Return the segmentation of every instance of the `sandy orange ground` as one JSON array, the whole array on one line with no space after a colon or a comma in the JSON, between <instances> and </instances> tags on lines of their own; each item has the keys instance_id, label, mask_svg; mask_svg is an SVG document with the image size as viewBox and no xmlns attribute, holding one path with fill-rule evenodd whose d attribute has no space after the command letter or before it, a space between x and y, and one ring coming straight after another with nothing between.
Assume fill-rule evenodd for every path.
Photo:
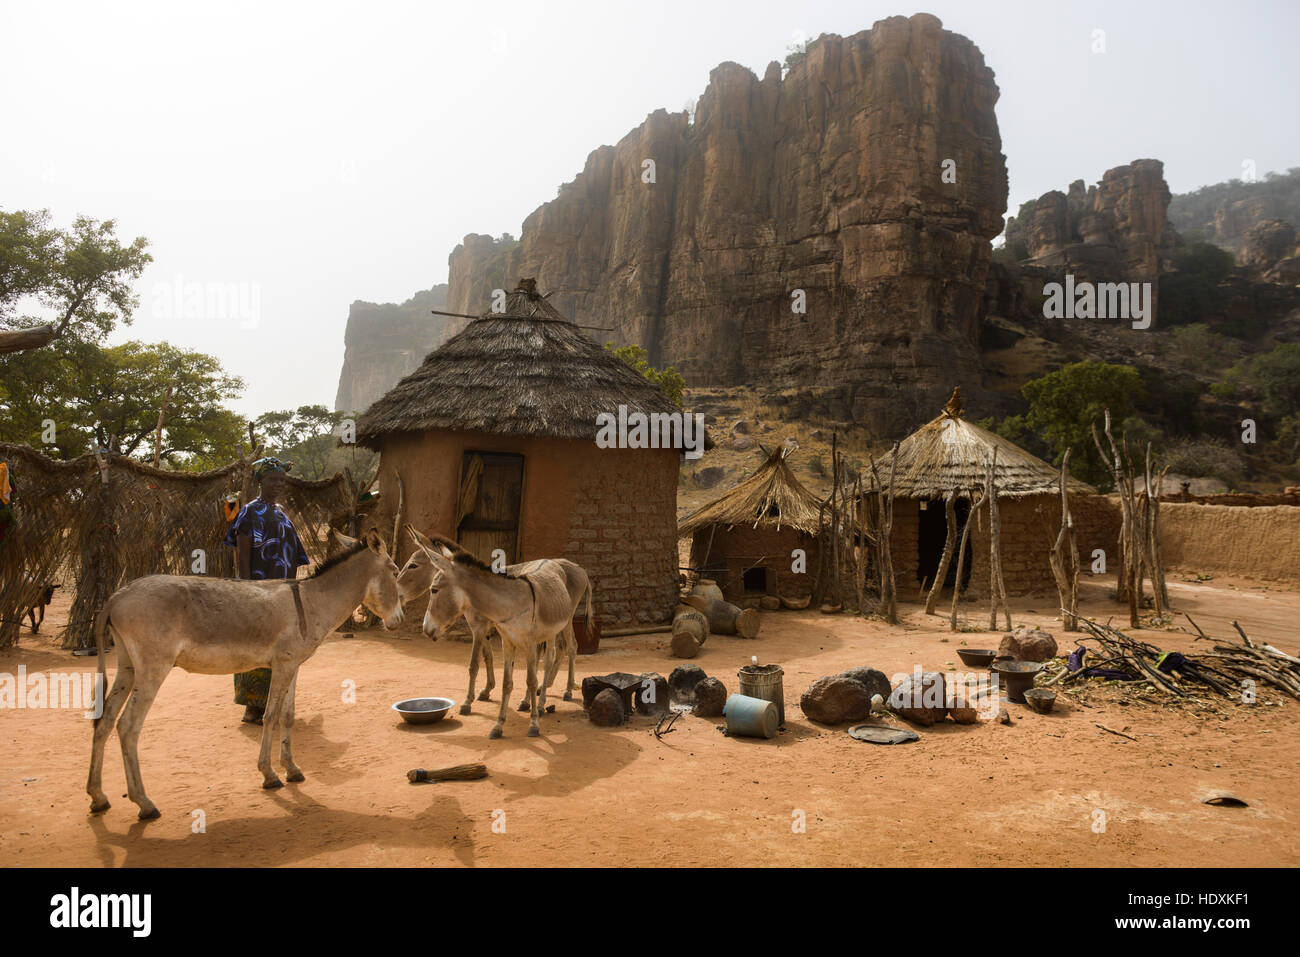
<instances>
[{"instance_id":1,"label":"sandy orange ground","mask_svg":"<svg viewBox=\"0 0 1300 957\"><path fill-rule=\"evenodd\" d=\"M92 865L1293 865L1300 864L1297 702L1266 691L1256 707L1209 719L1142 705L1073 706L1045 717L1011 704L1015 724L922 728L919 743L884 748L853 741L843 729L814 726L798 711L799 694L816 677L861 664L895 672L960 665L954 648L996 645L995 635L950 633L908 604L902 628L809 612L766 613L758 641L713 636L696 662L736 690L735 671L753 655L784 665L789 730L772 741L729 739L715 730L719 720L685 717L659 742L644 718L614 730L593 727L576 703L559 702L538 740L525 737L526 717L511 711L503 740L488 740L492 704L423 729L403 725L389 707L394 700L421 694L465 695L467 644L427 641L415 631L333 636L300 673L296 754L308 780L275 792L263 792L255 765L259 729L240 724L229 678L172 673L143 731L142 774L163 818L140 824L128 799L116 737L108 747L104 782L114 805L104 816L90 816L84 786L92 729L77 711L0 711L0 865ZM1238 617L1249 633L1296 653L1300 592L1218 580L1205 584L1170 583L1173 600L1215 635ZM607 640L597 656L579 658L579 674L672 669L665 635ZM93 659L73 659L38 636L0 654L0 671L93 667ZM486 781L410 785L406 770L479 761L490 767ZM1041 599L1017 602L1015 618L1060 632ZM1251 804L1245 810L1206 806L1199 799L1216 787L1230 789ZM1121 617L1097 584L1086 587L1084 608L1088 614ZM1143 632L1144 638L1167 648L1188 650L1191 639L1179 633ZM807 833L791 832L796 808L806 814ZM1106 812L1106 832L1093 833L1094 810ZM356 704L342 703L342 686L356 683ZM1097 729L1097 722L1133 735L1135 743ZM193 833L194 810L204 811L206 833ZM64 608L56 604L46 630L59 626ZM504 834L492 830L495 812L504 812ZM980 621L987 611L968 605L965 615Z\"/></svg>"}]
</instances>

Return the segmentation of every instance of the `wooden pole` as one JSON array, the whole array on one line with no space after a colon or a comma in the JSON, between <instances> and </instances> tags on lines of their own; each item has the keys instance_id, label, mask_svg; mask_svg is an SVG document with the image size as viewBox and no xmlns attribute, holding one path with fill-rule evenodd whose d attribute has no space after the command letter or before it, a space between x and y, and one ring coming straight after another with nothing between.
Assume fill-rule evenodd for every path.
<instances>
[{"instance_id":1,"label":"wooden pole","mask_svg":"<svg viewBox=\"0 0 1300 957\"><path fill-rule=\"evenodd\" d=\"M155 432L154 463L155 470L160 467L161 436L165 420L168 404L173 394L174 389L174 385L169 387L162 401Z\"/></svg>"},{"instance_id":2,"label":"wooden pole","mask_svg":"<svg viewBox=\"0 0 1300 957\"><path fill-rule=\"evenodd\" d=\"M965 569L965 558L971 522L975 519L979 509L983 506L986 496L982 494L977 502L968 497L970 504L966 521L963 525L958 551L958 561L951 608L950 626L952 631L957 631L957 610L960 597Z\"/></svg>"},{"instance_id":3,"label":"wooden pole","mask_svg":"<svg viewBox=\"0 0 1300 957\"><path fill-rule=\"evenodd\" d=\"M991 593L990 630L996 629L998 607L1000 603L1005 615L1008 631L1013 628L1005 591L1001 562L1000 535L1000 516L995 475L998 448L994 446L988 466L986 479L990 513L990 589Z\"/></svg>"},{"instance_id":4,"label":"wooden pole","mask_svg":"<svg viewBox=\"0 0 1300 957\"><path fill-rule=\"evenodd\" d=\"M1078 575L1077 548L1072 552L1072 560L1066 553L1067 541L1073 546L1073 529L1068 500L1068 466L1071 450L1067 449L1062 462L1060 474L1061 522L1057 538L1049 554L1049 560L1057 586L1059 603L1063 613L1063 626L1065 631L1077 631L1077 579Z\"/></svg>"},{"instance_id":5,"label":"wooden pole","mask_svg":"<svg viewBox=\"0 0 1300 957\"><path fill-rule=\"evenodd\" d=\"M956 545L957 531L955 508L956 491L952 490L945 498L945 507L946 535L945 546L935 575L935 579L927 597L925 607L925 614L931 615L935 614L935 605L942 590L947 571L952 559L953 552Z\"/></svg>"}]
</instances>

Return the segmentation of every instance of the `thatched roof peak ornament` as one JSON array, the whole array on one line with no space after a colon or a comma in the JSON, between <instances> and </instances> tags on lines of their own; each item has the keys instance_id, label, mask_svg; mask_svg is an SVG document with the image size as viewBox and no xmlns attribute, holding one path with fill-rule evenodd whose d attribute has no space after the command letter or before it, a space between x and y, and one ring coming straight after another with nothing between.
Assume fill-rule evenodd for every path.
<instances>
[{"instance_id":1,"label":"thatched roof peak ornament","mask_svg":"<svg viewBox=\"0 0 1300 957\"><path fill-rule=\"evenodd\" d=\"M961 395L960 386L955 386L951 396L943 408L943 414L951 418L962 418L964 411L964 401Z\"/></svg>"}]
</instances>

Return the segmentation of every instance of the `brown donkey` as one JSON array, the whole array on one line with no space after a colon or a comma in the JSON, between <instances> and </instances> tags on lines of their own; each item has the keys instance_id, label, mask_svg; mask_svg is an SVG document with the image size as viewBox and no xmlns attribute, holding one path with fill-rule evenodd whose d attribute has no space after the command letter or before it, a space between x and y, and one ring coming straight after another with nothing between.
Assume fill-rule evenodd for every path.
<instances>
[{"instance_id":1,"label":"brown donkey","mask_svg":"<svg viewBox=\"0 0 1300 957\"><path fill-rule=\"evenodd\" d=\"M87 791L92 798L91 812L103 812L111 806L102 788L103 748L116 723L121 744L130 800L138 804L140 820L158 817L160 812L144 791L136 748L142 725L161 685L174 666L199 674L233 674L267 666L273 670L258 762L267 789L283 786L270 761L276 725L282 730L280 759L290 782L305 780L290 751L297 669L315 652L325 638L363 604L393 629L402 623L403 614L396 583L397 569L377 532L370 530L359 541L335 534L348 550L322 564L309 579L258 581L163 575L146 576L117 589L99 613L95 625L101 696L105 671L105 632L111 630L118 651L118 668L100 717L96 719Z\"/></svg>"}]
</instances>

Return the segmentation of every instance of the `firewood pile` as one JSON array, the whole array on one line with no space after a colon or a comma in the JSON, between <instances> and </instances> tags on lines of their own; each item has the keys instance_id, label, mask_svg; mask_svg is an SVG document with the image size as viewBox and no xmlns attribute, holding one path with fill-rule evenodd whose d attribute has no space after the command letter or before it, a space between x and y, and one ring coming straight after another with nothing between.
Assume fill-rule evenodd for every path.
<instances>
[{"instance_id":1,"label":"firewood pile","mask_svg":"<svg viewBox=\"0 0 1300 957\"><path fill-rule=\"evenodd\" d=\"M1089 636L1078 641L1085 653L1062 668L1044 684L1077 685L1085 678L1117 679L1115 685L1154 690L1177 699L1198 699L1208 693L1251 704L1255 699L1254 688L1266 684L1300 701L1300 659L1267 644L1251 640L1235 620L1233 625L1242 640L1210 637L1188 616L1199 637L1195 640L1210 642L1212 650L1202 653L1165 652L1153 645L1130 636L1109 625L1080 618L1079 624Z\"/></svg>"}]
</instances>

